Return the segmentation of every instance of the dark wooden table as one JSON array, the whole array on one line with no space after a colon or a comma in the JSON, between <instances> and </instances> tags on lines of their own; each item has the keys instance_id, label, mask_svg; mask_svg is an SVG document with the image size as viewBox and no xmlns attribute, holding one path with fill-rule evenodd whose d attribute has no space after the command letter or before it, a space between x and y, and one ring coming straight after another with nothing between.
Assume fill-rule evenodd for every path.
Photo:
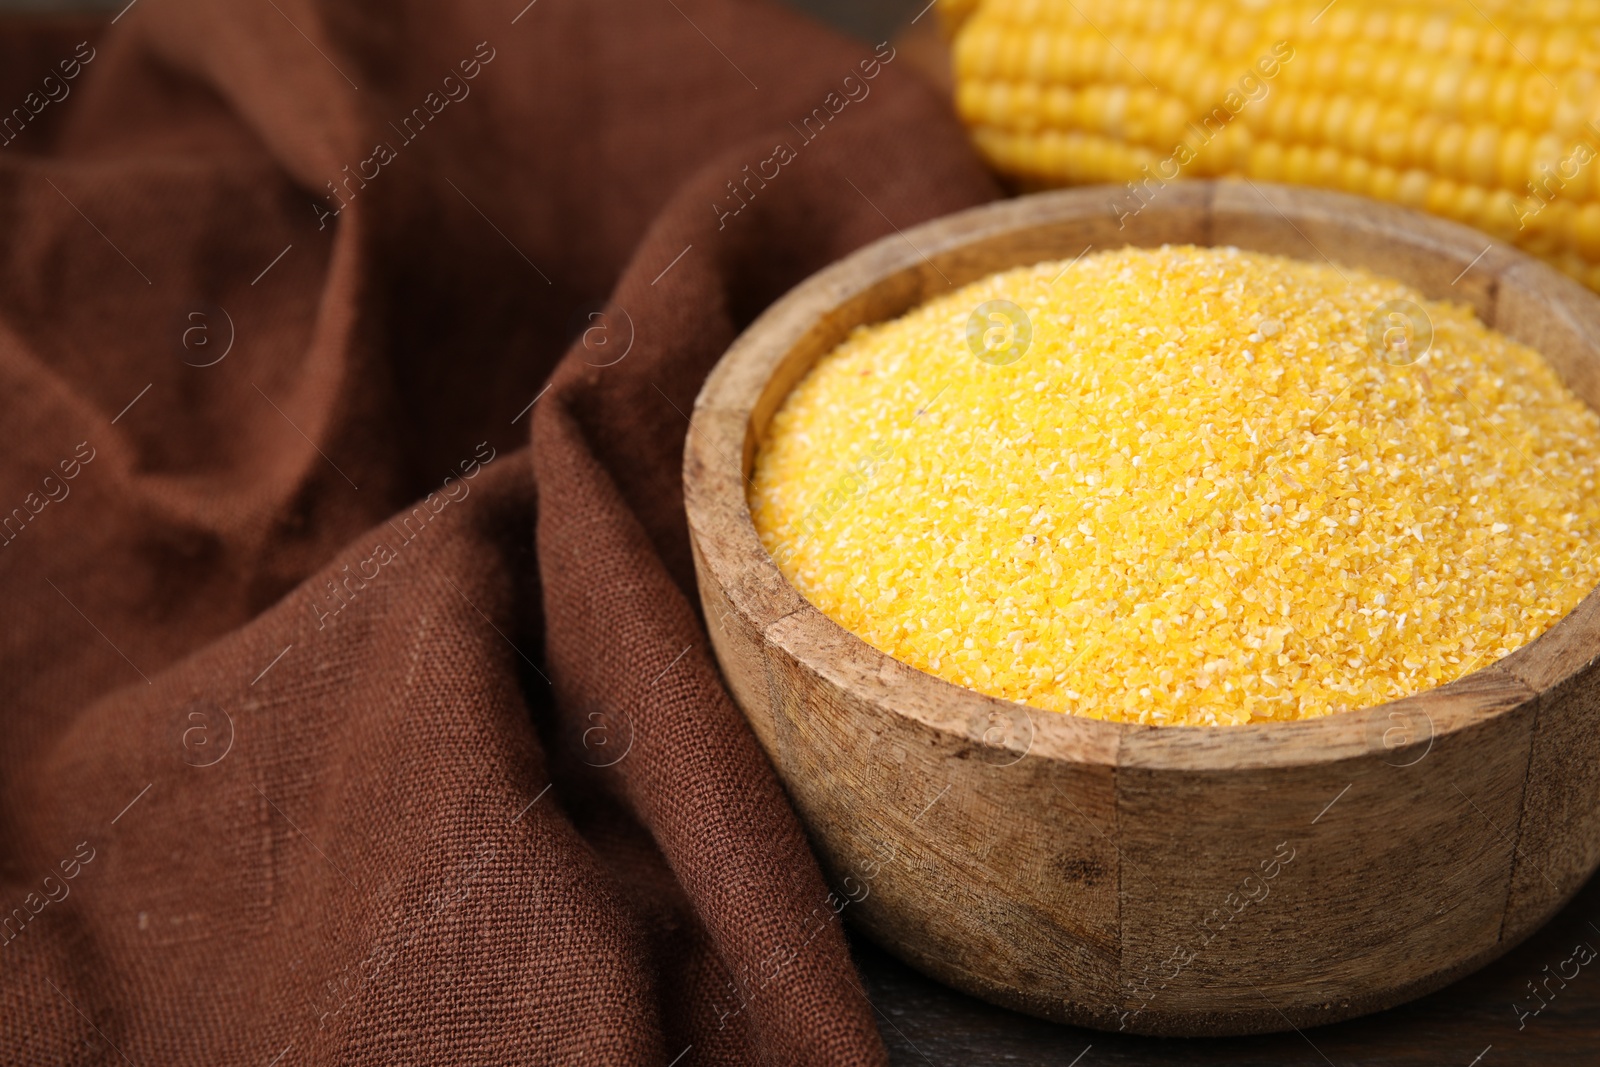
<instances>
[{"instance_id":1,"label":"dark wooden table","mask_svg":"<svg viewBox=\"0 0 1600 1067\"><path fill-rule=\"evenodd\" d=\"M877 1008L879 1026L896 1067L962 1067L1048 1065L1052 1067L1198 1067L1202 1065L1304 1067L1600 1067L1600 956L1585 965L1567 964L1579 943L1600 951L1600 878L1593 879L1554 920L1523 944L1484 969L1426 998L1379 1014L1305 1031L1231 1039L1153 1039L1056 1025L995 1007L927 978L857 935L852 942L866 986ZM1517 1009L1537 1007L1528 984L1548 981L1547 1007L1519 1020ZM1566 982L1550 977L1563 968L1570 975L1575 965L1579 973Z\"/></svg>"}]
</instances>

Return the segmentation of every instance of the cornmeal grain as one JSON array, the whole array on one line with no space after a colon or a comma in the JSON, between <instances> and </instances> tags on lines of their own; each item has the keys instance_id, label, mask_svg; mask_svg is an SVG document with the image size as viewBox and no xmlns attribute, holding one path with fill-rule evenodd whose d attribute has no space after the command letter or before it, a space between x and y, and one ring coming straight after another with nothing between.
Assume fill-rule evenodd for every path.
<instances>
[{"instance_id":1,"label":"cornmeal grain","mask_svg":"<svg viewBox=\"0 0 1600 1067\"><path fill-rule=\"evenodd\" d=\"M1404 284L1362 271L1222 248L1173 247L1100 253L999 273L852 335L805 376L774 417L756 462L750 501L757 530L790 581L823 612L889 656L971 689L1057 711L1150 724L1212 725L1308 718L1414 694L1486 665L1544 632L1600 581L1590 544L1600 543L1595 481L1600 419L1563 386L1537 353L1483 327L1467 307L1427 301ZM1020 359L1002 366L976 359L966 329L975 307L1007 299L1027 312L1033 339ZM1368 321L1382 304L1412 300L1432 320L1432 347L1413 363L1392 366L1368 341Z\"/></svg>"}]
</instances>

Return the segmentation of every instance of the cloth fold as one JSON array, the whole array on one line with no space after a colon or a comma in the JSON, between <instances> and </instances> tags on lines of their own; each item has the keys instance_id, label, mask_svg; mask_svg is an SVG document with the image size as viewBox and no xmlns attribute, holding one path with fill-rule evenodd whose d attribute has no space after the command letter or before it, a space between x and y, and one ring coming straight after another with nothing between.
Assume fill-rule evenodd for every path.
<instances>
[{"instance_id":1,"label":"cloth fold","mask_svg":"<svg viewBox=\"0 0 1600 1067\"><path fill-rule=\"evenodd\" d=\"M828 891L781 785L719 681L695 595L679 479L686 415L703 378L737 332L786 288L867 241L998 194L944 103L891 48L846 41L775 5L731 0L468 1L442 6L278 0L255 6L140 0L111 25L41 18L0 23L0 420L6 447L0 462L0 664L9 683L0 744L0 1061L24 1063L881 1063L885 1055L837 923L800 943Z\"/></svg>"}]
</instances>

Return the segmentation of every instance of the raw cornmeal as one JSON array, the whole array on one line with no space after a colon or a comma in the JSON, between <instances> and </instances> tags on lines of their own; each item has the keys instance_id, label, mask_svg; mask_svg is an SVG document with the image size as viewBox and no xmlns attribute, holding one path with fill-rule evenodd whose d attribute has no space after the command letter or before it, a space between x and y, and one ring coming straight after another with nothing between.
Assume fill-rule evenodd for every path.
<instances>
[{"instance_id":1,"label":"raw cornmeal","mask_svg":"<svg viewBox=\"0 0 1600 1067\"><path fill-rule=\"evenodd\" d=\"M915 309L896 321L860 328L805 376L774 417L757 459L750 500L757 530L788 578L820 610L885 653L959 685L1045 709L1140 723L1204 725L1303 719L1414 694L1487 665L1547 630L1599 582L1600 503L1594 490L1600 419L1566 389L1537 353L1481 326L1468 307L1429 302L1401 283L1358 270L1239 251L1177 246L1098 253L996 274ZM966 333L973 310L988 300L1010 300L1026 313L1033 337L1019 360L1001 365L976 358ZM1432 322L1432 348L1409 364L1391 365L1368 340L1368 320L1389 301L1414 301Z\"/></svg>"}]
</instances>

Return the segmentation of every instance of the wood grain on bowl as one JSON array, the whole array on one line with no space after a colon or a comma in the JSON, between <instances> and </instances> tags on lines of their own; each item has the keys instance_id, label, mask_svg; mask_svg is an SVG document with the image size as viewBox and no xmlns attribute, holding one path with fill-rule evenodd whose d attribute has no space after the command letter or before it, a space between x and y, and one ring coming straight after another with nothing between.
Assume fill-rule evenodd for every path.
<instances>
[{"instance_id":1,"label":"wood grain on bowl","mask_svg":"<svg viewBox=\"0 0 1600 1067\"><path fill-rule=\"evenodd\" d=\"M1435 989L1511 948L1568 900L1600 862L1600 603L1594 595L1532 644L1451 684L1391 704L1304 722L1216 728L1140 727L1033 710L956 687L890 659L824 617L790 586L757 538L745 497L759 437L789 389L856 325L893 318L928 298L1001 269L1126 245L1217 244L1358 266L1403 279L1429 298L1467 301L1485 323L1539 349L1585 403L1600 405L1600 299L1550 269L1469 229L1390 206L1330 193L1226 181L1169 184L1136 214L1112 212L1105 188L1057 192L986 205L877 242L811 278L775 304L738 339L705 383L685 447L685 499L706 621L727 682L785 783L855 924L894 953L956 987L1047 1018L1151 1034L1231 1034L1304 1027L1384 1008Z\"/></svg>"}]
</instances>

